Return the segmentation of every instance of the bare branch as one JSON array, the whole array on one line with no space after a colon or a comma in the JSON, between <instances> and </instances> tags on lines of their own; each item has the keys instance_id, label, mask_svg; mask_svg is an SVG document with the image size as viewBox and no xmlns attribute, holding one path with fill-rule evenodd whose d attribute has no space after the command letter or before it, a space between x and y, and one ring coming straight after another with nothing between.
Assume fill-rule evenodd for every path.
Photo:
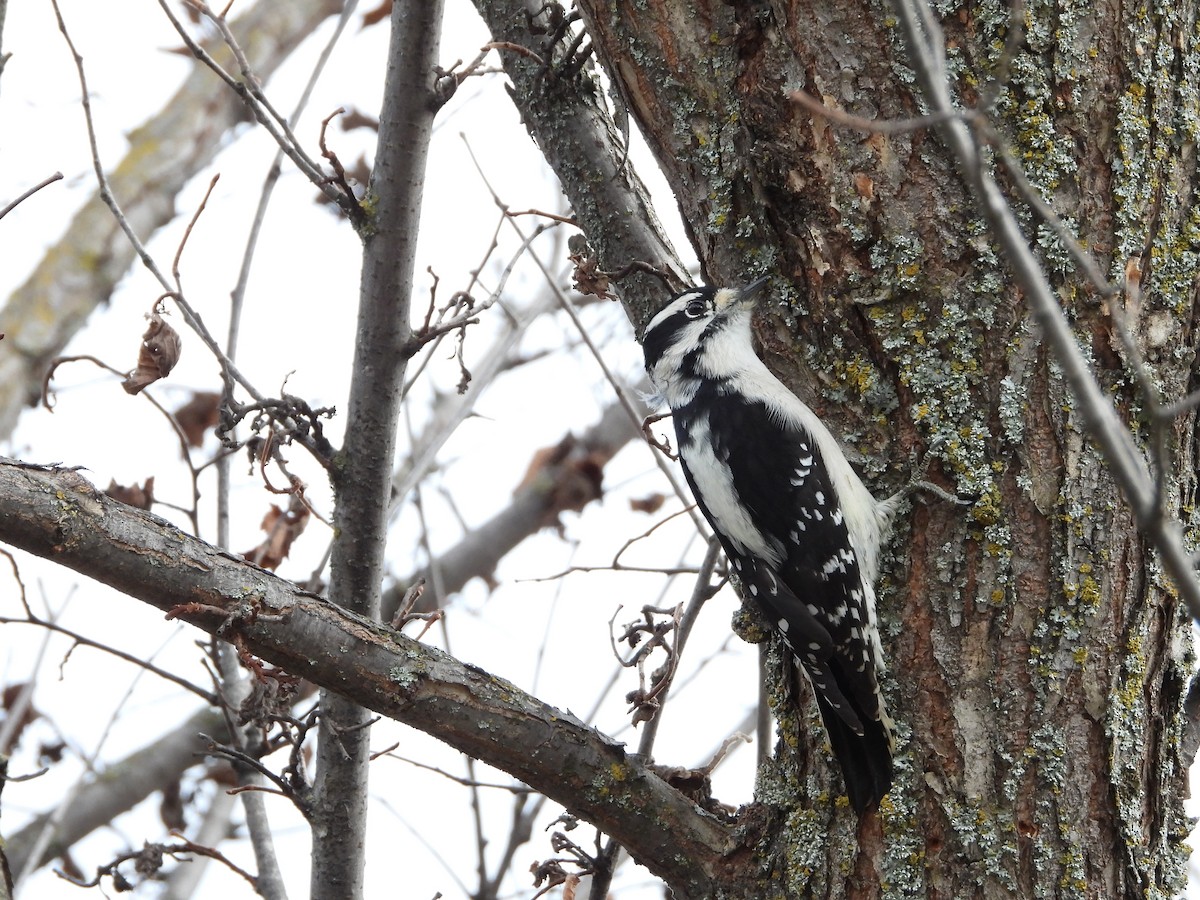
<instances>
[{"instance_id":1,"label":"bare branch","mask_svg":"<svg viewBox=\"0 0 1200 900\"><path fill-rule=\"evenodd\" d=\"M789 100L803 107L810 112L823 117L837 124L864 132L892 135L925 129L945 121L950 118L964 115L958 111L900 119L884 119L860 117L846 112L836 107L827 106L818 99L803 91L791 91L787 96Z\"/></svg>"},{"instance_id":2,"label":"bare branch","mask_svg":"<svg viewBox=\"0 0 1200 900\"><path fill-rule=\"evenodd\" d=\"M181 725L126 757L111 764L79 787L70 806L54 824L52 836L41 851L36 849L36 840L51 819L51 812L43 813L14 833L6 836L6 852L14 871L31 871L47 864L89 833L103 827L165 785L176 781L185 770L195 765L204 746L197 736L200 731L225 739L225 723L219 712L202 708Z\"/></svg>"},{"instance_id":3,"label":"bare branch","mask_svg":"<svg viewBox=\"0 0 1200 900\"><path fill-rule=\"evenodd\" d=\"M534 24L543 25L557 5L545 5L530 17L528 5L518 0L479 0L476 5L492 31L496 46L509 51L501 57L515 88L512 94L526 126L558 176L574 212L574 217L597 252L602 269L617 270L632 260L646 260L657 270L671 272L677 285L687 284L690 278L658 222L645 187L628 166L621 134L599 99L591 78L557 78L554 91L545 90L543 75L548 61L524 45ZM636 271L622 286L623 300L635 324L645 322L661 302L662 288L658 277ZM557 46L565 49L570 41L562 39Z\"/></svg>"},{"instance_id":4,"label":"bare branch","mask_svg":"<svg viewBox=\"0 0 1200 900\"><path fill-rule=\"evenodd\" d=\"M2 219L21 203L43 188L54 182L61 180L63 176L61 172L56 172L26 191L0 210L0 219Z\"/></svg>"},{"instance_id":5,"label":"bare branch","mask_svg":"<svg viewBox=\"0 0 1200 900\"><path fill-rule=\"evenodd\" d=\"M351 210L345 206L346 198L331 186L317 163L307 156L288 124L274 109L263 94L261 76L255 73L240 44L236 39L224 15L213 13L206 4L189 0L189 4L200 11L214 23L239 66L245 81L237 81L210 53L194 40L165 0L160 0L160 6L192 54L224 81L242 101L258 123L268 131L280 147L306 177L349 214Z\"/></svg>"},{"instance_id":6,"label":"bare branch","mask_svg":"<svg viewBox=\"0 0 1200 900\"><path fill-rule=\"evenodd\" d=\"M212 633L238 634L248 649L269 662L316 683L335 685L355 702L430 733L464 753L487 762L584 816L629 849L635 858L691 896L712 896L735 841L732 827L701 811L615 743L566 713L546 705L504 681L310 595L294 585L173 529L166 529L151 515L109 500L75 472L36 470L6 462L0 463L0 540L84 573ZM194 601L186 611L176 605L182 596ZM347 652L329 655L330 646L344 647Z\"/></svg>"},{"instance_id":7,"label":"bare branch","mask_svg":"<svg viewBox=\"0 0 1200 900\"><path fill-rule=\"evenodd\" d=\"M203 198L195 211L182 236L172 263L172 274L178 291L182 291L179 266L187 242L194 228L205 209L213 191L220 177L219 173L213 176Z\"/></svg>"},{"instance_id":8,"label":"bare branch","mask_svg":"<svg viewBox=\"0 0 1200 900\"><path fill-rule=\"evenodd\" d=\"M97 874L92 880L84 881L60 870L56 873L66 881L79 887L87 888L99 886L105 877L112 878L117 890L132 890L136 885L125 877L119 870L121 864L134 860L137 873L144 877L156 875L162 866L164 856L175 857L185 853L201 855L218 861L254 886L258 885L256 878L233 863L216 849L200 845L187 840L182 840L178 843L167 845L147 842L140 850L123 853L107 864L97 867Z\"/></svg>"},{"instance_id":9,"label":"bare branch","mask_svg":"<svg viewBox=\"0 0 1200 900\"><path fill-rule=\"evenodd\" d=\"M89 647L108 654L149 672L184 689L211 704L216 703L216 697L210 692L204 690L186 679L155 665L139 656L126 652L107 644L89 638L73 630L60 625L54 621L40 618L32 614L25 618L16 618L0 615L0 624L36 626L50 633L60 634L71 639L76 646ZM4 749L5 743L0 738L0 750Z\"/></svg>"},{"instance_id":10,"label":"bare branch","mask_svg":"<svg viewBox=\"0 0 1200 900\"><path fill-rule=\"evenodd\" d=\"M136 232L112 190L100 158L91 110L90 98L82 56L77 51L67 29L56 0L52 0L60 31L73 56L82 92L81 106L84 112L94 169L99 187L99 197L110 211L145 267L163 287L176 303L188 324L197 334L226 371L256 399L262 399L260 395L226 356L206 328L197 312L188 303L182 294L166 278Z\"/></svg>"},{"instance_id":11,"label":"bare branch","mask_svg":"<svg viewBox=\"0 0 1200 900\"><path fill-rule=\"evenodd\" d=\"M9 434L24 406L35 399L47 362L58 355L125 274L136 254L96 192L71 219L62 237L49 249L25 282L13 293L0 314L0 332L22 335L18 346L0 355L0 436ZM129 133L130 150L108 175L113 193L125 199L125 214L146 237L175 217L174 197L226 145L220 136L244 119L241 102L232 95L225 97L213 94L211 73L197 64L178 90L150 120ZM267 78L320 21L341 9L340 0L296 0L283 6L261 2L247 9L233 26L248 39L259 74Z\"/></svg>"},{"instance_id":12,"label":"bare branch","mask_svg":"<svg viewBox=\"0 0 1200 900\"><path fill-rule=\"evenodd\" d=\"M526 786L518 784L498 784L469 779L449 773L440 768L411 759L392 752L398 745L372 755L374 759L384 756L395 759L421 769L432 772L457 783L466 786L489 788L500 790L516 794L528 794L532 791Z\"/></svg>"},{"instance_id":13,"label":"bare branch","mask_svg":"<svg viewBox=\"0 0 1200 900\"><path fill-rule=\"evenodd\" d=\"M432 74L437 61L443 6L442 0L395 0L392 19L376 153L369 188L373 200L369 228L363 230L363 256L353 364L346 418L347 435L333 482L337 497L328 597L331 603L375 621L379 619L391 476L407 357L402 351L411 338L410 305L429 143L436 109ZM368 764L370 755L368 717L363 706L327 689L322 692L313 809L314 832L322 837L314 843L310 888L315 899L360 895L365 867Z\"/></svg>"},{"instance_id":14,"label":"bare branch","mask_svg":"<svg viewBox=\"0 0 1200 900\"><path fill-rule=\"evenodd\" d=\"M567 435L554 446L559 451L538 470L538 477L525 480L514 489L511 502L484 523L467 533L458 544L441 554L435 561L446 591L454 593L473 577L489 577L501 558L524 540L557 520L567 498L580 496L577 486L582 473L594 467L601 469L626 444L637 435L623 409L615 402L603 411L599 420L577 437ZM386 592L383 603L385 616L393 615L407 586L428 575L416 571ZM419 611L428 611L445 602L447 598L427 589Z\"/></svg>"}]
</instances>

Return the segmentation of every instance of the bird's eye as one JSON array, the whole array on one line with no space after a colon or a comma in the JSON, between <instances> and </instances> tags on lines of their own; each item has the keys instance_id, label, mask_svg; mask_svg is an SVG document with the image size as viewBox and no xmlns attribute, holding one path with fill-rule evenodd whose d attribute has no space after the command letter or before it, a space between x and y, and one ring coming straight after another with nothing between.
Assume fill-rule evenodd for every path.
<instances>
[{"instance_id":1,"label":"bird's eye","mask_svg":"<svg viewBox=\"0 0 1200 900\"><path fill-rule=\"evenodd\" d=\"M706 312L707 304L705 300L701 298L696 298L691 300L686 304L684 312L686 316L693 319L702 316Z\"/></svg>"}]
</instances>

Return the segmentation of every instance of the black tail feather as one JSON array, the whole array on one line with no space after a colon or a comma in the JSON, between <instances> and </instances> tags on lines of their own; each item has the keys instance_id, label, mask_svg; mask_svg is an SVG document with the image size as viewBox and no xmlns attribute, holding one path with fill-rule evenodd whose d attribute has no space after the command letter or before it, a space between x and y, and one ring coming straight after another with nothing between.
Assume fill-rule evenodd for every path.
<instances>
[{"instance_id":1,"label":"black tail feather","mask_svg":"<svg viewBox=\"0 0 1200 900\"><path fill-rule=\"evenodd\" d=\"M885 724L881 721L860 715L864 733L860 737L828 703L818 694L817 701L833 753L840 766L851 806L860 814L865 810L877 808L884 795L888 792L892 784L893 772L890 735Z\"/></svg>"}]
</instances>

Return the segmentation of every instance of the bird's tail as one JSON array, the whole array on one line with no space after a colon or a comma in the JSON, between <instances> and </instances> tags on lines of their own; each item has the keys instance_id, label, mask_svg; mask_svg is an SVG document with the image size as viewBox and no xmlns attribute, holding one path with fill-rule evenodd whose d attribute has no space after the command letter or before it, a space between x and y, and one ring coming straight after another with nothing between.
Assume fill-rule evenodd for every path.
<instances>
[{"instance_id":1,"label":"bird's tail","mask_svg":"<svg viewBox=\"0 0 1200 900\"><path fill-rule=\"evenodd\" d=\"M887 715L881 708L878 720L858 710L862 729L861 736L819 692L817 702L829 739L833 753L840 766L851 806L860 814L865 810L877 808L884 795L889 791L893 780L892 739Z\"/></svg>"}]
</instances>

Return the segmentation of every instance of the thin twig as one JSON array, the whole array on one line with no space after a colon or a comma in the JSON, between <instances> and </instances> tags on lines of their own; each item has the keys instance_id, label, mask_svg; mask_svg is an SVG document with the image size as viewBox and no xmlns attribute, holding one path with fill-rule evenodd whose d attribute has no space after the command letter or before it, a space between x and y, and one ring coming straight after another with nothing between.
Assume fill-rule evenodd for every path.
<instances>
[{"instance_id":1,"label":"thin twig","mask_svg":"<svg viewBox=\"0 0 1200 900\"><path fill-rule=\"evenodd\" d=\"M719 542L714 538L710 538L704 559L701 564L692 593L677 627L674 645L675 667L683 652L691 631L706 601L712 597L721 585L713 586L712 579L721 550ZM658 710L656 714L646 721L637 752L646 757L653 756L653 748L664 709L672 684L674 671L657 695Z\"/></svg>"},{"instance_id":2,"label":"thin twig","mask_svg":"<svg viewBox=\"0 0 1200 900\"><path fill-rule=\"evenodd\" d=\"M231 361L227 359L196 313L168 280L133 229L113 193L100 158L90 103L90 97L82 56L78 53L70 36L58 5L58 0L51 0L60 30L74 60L81 88L81 105L84 112L93 166L97 179L101 199L110 210L121 229L146 268L167 292L171 293L189 326L194 330L220 363L238 383L258 400L261 396Z\"/></svg>"},{"instance_id":3,"label":"thin twig","mask_svg":"<svg viewBox=\"0 0 1200 900\"><path fill-rule=\"evenodd\" d=\"M620 403L637 428L641 428L644 417L635 407L626 389L612 372L604 358L595 345L577 312L559 287L552 274L535 251L530 250L530 256L542 272L562 310L567 314ZM655 463L685 506L689 506L689 496L680 483L673 470L656 454L652 454ZM494 201L498 207L507 211L507 206L495 191L469 143L467 147L468 153L480 177L491 193ZM698 531L707 537L710 532L706 522L692 505L690 516ZM505 219L521 238L526 237L517 221L506 215Z\"/></svg>"},{"instance_id":4,"label":"thin twig","mask_svg":"<svg viewBox=\"0 0 1200 900\"><path fill-rule=\"evenodd\" d=\"M189 469L192 487L192 506L188 508L177 507L158 500L154 501L176 509L187 515L194 533L199 533L198 505L200 496L199 483L199 475L204 466L198 466L192 461L187 436L183 431L173 413L168 410L149 391L143 391L138 396L142 398L161 414L173 430L180 447L181 459ZM61 356L52 360L43 379L42 390L42 403L44 408L51 412L55 410L56 394L51 390L50 385L59 368L67 363L82 362L89 362L123 380L128 374L91 355L83 354L74 356Z\"/></svg>"},{"instance_id":5,"label":"thin twig","mask_svg":"<svg viewBox=\"0 0 1200 900\"><path fill-rule=\"evenodd\" d=\"M482 50L505 50L513 52L533 60L541 66L545 66L546 64L542 57L529 48L522 45L507 41L499 41L484 44Z\"/></svg>"},{"instance_id":6,"label":"thin twig","mask_svg":"<svg viewBox=\"0 0 1200 900\"><path fill-rule=\"evenodd\" d=\"M14 880L18 884L27 878L38 866L53 838L56 830L85 783L82 775L65 792L60 803L45 821L29 851L24 869ZM91 752L83 757L85 773L93 773L102 749L139 683L148 670L143 666L139 666L123 695L114 707ZM182 630L177 628L147 657L147 662L152 661Z\"/></svg>"},{"instance_id":7,"label":"thin twig","mask_svg":"<svg viewBox=\"0 0 1200 900\"><path fill-rule=\"evenodd\" d=\"M172 274L178 291L182 292L179 266L183 252L194 228L205 209L208 201L220 177L219 173L213 175L205 194L189 222L179 243L172 265Z\"/></svg>"},{"instance_id":8,"label":"thin twig","mask_svg":"<svg viewBox=\"0 0 1200 900\"><path fill-rule=\"evenodd\" d=\"M505 215L512 217L531 215L551 219L560 223L578 227L578 221L573 217L565 216L536 209L531 209L526 210L512 211L505 211Z\"/></svg>"},{"instance_id":9,"label":"thin twig","mask_svg":"<svg viewBox=\"0 0 1200 900\"><path fill-rule=\"evenodd\" d=\"M319 165L306 154L287 125L280 125L281 119L256 86L257 78L245 61L243 76L250 80L250 84L245 84L232 76L202 47L196 42L165 0L159 0L159 4L190 52L228 85L243 101L254 117L268 132L284 152L308 179L341 208L345 199L329 184ZM221 15L213 14L206 4L189 1L190 5L200 10L214 22L237 59L244 63L245 56Z\"/></svg>"},{"instance_id":10,"label":"thin twig","mask_svg":"<svg viewBox=\"0 0 1200 900\"><path fill-rule=\"evenodd\" d=\"M489 309L499 300L516 265L529 249L533 242L545 232L556 227L557 222L539 224L534 232L523 240L506 265L496 286L486 299L470 306L468 310L446 319L429 324L421 331L415 333L401 352L412 356L423 346L438 337L478 322L480 314Z\"/></svg>"},{"instance_id":11,"label":"thin twig","mask_svg":"<svg viewBox=\"0 0 1200 900\"><path fill-rule=\"evenodd\" d=\"M24 201L43 188L63 178L62 172L56 172L26 191L6 206L0 209L0 219L2 219L10 212Z\"/></svg>"},{"instance_id":12,"label":"thin twig","mask_svg":"<svg viewBox=\"0 0 1200 900\"><path fill-rule=\"evenodd\" d=\"M921 130L954 118L960 117L962 113L958 110L901 119L882 119L861 117L824 104L804 91L797 90L789 93L786 98L812 112L838 124L865 132L891 135Z\"/></svg>"},{"instance_id":13,"label":"thin twig","mask_svg":"<svg viewBox=\"0 0 1200 900\"><path fill-rule=\"evenodd\" d=\"M217 703L217 696L183 678L158 667L136 655L125 652L106 644L89 638L77 632L58 624L52 620L46 620L34 615L30 615L25 618L15 618L7 616L0 616L0 624L11 625L29 625L43 629L48 632L60 634L71 639L75 645L87 647L107 653L130 664L141 668L194 694L210 705ZM0 750L4 743L0 740Z\"/></svg>"},{"instance_id":14,"label":"thin twig","mask_svg":"<svg viewBox=\"0 0 1200 900\"><path fill-rule=\"evenodd\" d=\"M519 784L503 784L469 780L461 776L455 775L435 766L429 765L393 752L399 745L395 744L391 747L373 754L372 760L384 756L401 761L413 766L442 776L461 785L500 790L515 794L526 795L534 792L529 787Z\"/></svg>"}]
</instances>

